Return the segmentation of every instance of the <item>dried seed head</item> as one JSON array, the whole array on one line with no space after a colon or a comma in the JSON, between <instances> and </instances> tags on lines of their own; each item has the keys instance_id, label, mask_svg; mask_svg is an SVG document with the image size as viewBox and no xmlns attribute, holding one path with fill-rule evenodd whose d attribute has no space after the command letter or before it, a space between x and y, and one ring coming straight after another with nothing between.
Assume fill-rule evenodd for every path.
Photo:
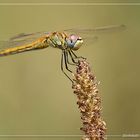
<instances>
[{"instance_id":1,"label":"dried seed head","mask_svg":"<svg viewBox=\"0 0 140 140\"><path fill-rule=\"evenodd\" d=\"M95 76L91 71L91 69L88 62L85 60L79 60L78 63L78 65L76 69L76 73L74 75L74 82L72 86L72 87L74 90L74 94L78 95L77 96L77 103L81 113L81 117L83 125L81 129L83 132L84 130L85 136L81 139L84 140L103 140L105 139L106 127L106 123L102 120L101 113L101 97L100 99L98 88L97 90L98 83Z\"/></svg>"}]
</instances>

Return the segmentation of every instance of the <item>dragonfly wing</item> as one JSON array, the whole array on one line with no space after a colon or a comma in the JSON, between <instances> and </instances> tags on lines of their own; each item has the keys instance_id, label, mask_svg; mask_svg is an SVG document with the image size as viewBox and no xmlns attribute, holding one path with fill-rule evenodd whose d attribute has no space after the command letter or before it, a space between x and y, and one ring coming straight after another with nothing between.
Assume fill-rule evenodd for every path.
<instances>
[{"instance_id":1,"label":"dragonfly wing","mask_svg":"<svg viewBox=\"0 0 140 140\"><path fill-rule=\"evenodd\" d=\"M9 40L13 41L12 40L24 39L25 37L29 37L33 36L32 32L31 34L19 33L21 34L18 34L14 36L9 39Z\"/></svg>"},{"instance_id":2,"label":"dragonfly wing","mask_svg":"<svg viewBox=\"0 0 140 140\"><path fill-rule=\"evenodd\" d=\"M7 48L13 48L13 47L22 46L22 45L26 45L27 43L29 43L29 40L27 41L27 40L22 40L22 41L0 41L0 50L7 49ZM31 41L30 42L31 42Z\"/></svg>"},{"instance_id":3,"label":"dragonfly wing","mask_svg":"<svg viewBox=\"0 0 140 140\"><path fill-rule=\"evenodd\" d=\"M65 30L63 31L76 33L83 34L91 34L89 33L94 34L98 33L111 32L118 31L122 31L127 28L126 27L126 26L122 24L123 25L113 25L101 27L97 27L92 29L87 29L89 28L81 29L83 28L80 29L76 28L78 29L74 28Z\"/></svg>"},{"instance_id":4,"label":"dragonfly wing","mask_svg":"<svg viewBox=\"0 0 140 140\"><path fill-rule=\"evenodd\" d=\"M45 32L41 31L43 32L28 33L21 33L14 36L9 39L9 41L14 41L25 40L29 40L27 39L31 40L34 40L43 36L45 36L49 34L49 32Z\"/></svg>"},{"instance_id":5,"label":"dragonfly wing","mask_svg":"<svg viewBox=\"0 0 140 140\"><path fill-rule=\"evenodd\" d=\"M84 46L91 45L97 42L99 38L96 36L92 36L90 37L84 37L82 38L84 43L83 42Z\"/></svg>"},{"instance_id":6,"label":"dragonfly wing","mask_svg":"<svg viewBox=\"0 0 140 140\"><path fill-rule=\"evenodd\" d=\"M122 31L127 28L126 27L125 25L109 25L111 26L98 27L91 29L86 28L88 29L73 29L75 28L64 30L64 31L70 34L76 34L81 37L82 37L83 41L84 39L84 44L88 45L93 43L98 40L98 35L101 33L108 33Z\"/></svg>"},{"instance_id":7,"label":"dragonfly wing","mask_svg":"<svg viewBox=\"0 0 140 140\"><path fill-rule=\"evenodd\" d=\"M36 32L34 33L26 33L28 34L24 33L21 33L12 37L8 40L4 41L0 41L0 49L5 49L19 46L26 45L33 42L42 37L47 36L50 34L47 32Z\"/></svg>"}]
</instances>

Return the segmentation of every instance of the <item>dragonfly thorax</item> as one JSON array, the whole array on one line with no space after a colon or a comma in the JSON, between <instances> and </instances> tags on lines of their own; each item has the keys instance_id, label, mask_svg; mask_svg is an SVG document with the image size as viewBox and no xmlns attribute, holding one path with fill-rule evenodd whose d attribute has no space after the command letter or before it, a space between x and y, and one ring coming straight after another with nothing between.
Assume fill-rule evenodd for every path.
<instances>
[{"instance_id":1,"label":"dragonfly thorax","mask_svg":"<svg viewBox=\"0 0 140 140\"><path fill-rule=\"evenodd\" d=\"M71 34L73 35L67 35L67 34L63 32L64 33L60 32L54 32L50 34L48 40L47 38L47 42L49 45L50 46L64 50L67 49L77 50L81 47L83 43L83 39L81 37Z\"/></svg>"},{"instance_id":2,"label":"dragonfly thorax","mask_svg":"<svg viewBox=\"0 0 140 140\"><path fill-rule=\"evenodd\" d=\"M73 50L77 50L81 47L83 43L83 39L81 37L71 34L73 35L69 35L66 39L66 41L67 47Z\"/></svg>"}]
</instances>

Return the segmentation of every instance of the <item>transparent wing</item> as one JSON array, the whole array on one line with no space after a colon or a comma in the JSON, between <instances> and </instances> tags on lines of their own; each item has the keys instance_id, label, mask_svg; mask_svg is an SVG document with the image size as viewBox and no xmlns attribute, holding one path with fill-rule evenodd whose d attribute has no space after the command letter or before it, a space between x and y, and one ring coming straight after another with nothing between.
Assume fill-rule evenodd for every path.
<instances>
[{"instance_id":1,"label":"transparent wing","mask_svg":"<svg viewBox=\"0 0 140 140\"><path fill-rule=\"evenodd\" d=\"M26 45L35 41L35 40L40 38L41 37L46 36L49 34L45 32L37 32L35 33L30 33L28 34L22 33L10 38L9 40L5 41L0 41L0 50L5 50L3 49L11 48L19 46Z\"/></svg>"},{"instance_id":2,"label":"transparent wing","mask_svg":"<svg viewBox=\"0 0 140 140\"><path fill-rule=\"evenodd\" d=\"M122 24L123 25L113 25L101 27L97 27L92 29L85 28L83 29L79 28L81 29L75 28L73 28L64 30L64 31L72 33L83 34L88 34L86 35L90 34L94 34L95 35L97 33L112 32L118 31L122 31L126 29L126 26Z\"/></svg>"},{"instance_id":3,"label":"transparent wing","mask_svg":"<svg viewBox=\"0 0 140 140\"><path fill-rule=\"evenodd\" d=\"M29 41L34 40L41 37L45 35L46 35L50 34L47 32L41 31L43 32L28 33L21 33L14 36L9 39L9 41L13 41L26 40L31 40Z\"/></svg>"},{"instance_id":4,"label":"transparent wing","mask_svg":"<svg viewBox=\"0 0 140 140\"><path fill-rule=\"evenodd\" d=\"M70 34L76 34L81 37L82 37L83 41L84 39L84 44L87 45L93 44L93 43L97 41L99 37L98 36L99 34L106 33L110 33L114 32L113 33L115 32L122 31L126 29L126 26L124 25L109 25L111 26L97 27L92 29L84 28L86 29L79 28L81 29L75 28L63 30L66 32Z\"/></svg>"},{"instance_id":5,"label":"transparent wing","mask_svg":"<svg viewBox=\"0 0 140 140\"><path fill-rule=\"evenodd\" d=\"M0 50L2 50L14 47L22 45L28 43L25 41L0 41Z\"/></svg>"},{"instance_id":6,"label":"transparent wing","mask_svg":"<svg viewBox=\"0 0 140 140\"><path fill-rule=\"evenodd\" d=\"M83 44L84 46L91 45L97 42L99 38L100 37L94 36L88 36L90 37L85 37L81 38L83 39Z\"/></svg>"}]
</instances>

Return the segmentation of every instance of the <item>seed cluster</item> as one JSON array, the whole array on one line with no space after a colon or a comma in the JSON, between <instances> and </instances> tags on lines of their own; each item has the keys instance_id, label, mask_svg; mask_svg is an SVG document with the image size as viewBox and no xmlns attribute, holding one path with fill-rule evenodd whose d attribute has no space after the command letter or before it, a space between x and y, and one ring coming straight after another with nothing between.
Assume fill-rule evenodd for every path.
<instances>
[{"instance_id":1,"label":"seed cluster","mask_svg":"<svg viewBox=\"0 0 140 140\"><path fill-rule=\"evenodd\" d=\"M82 131L84 131L85 135L82 139L83 140L104 140L105 138L106 128L106 124L103 120L101 116L101 99L99 95L99 91L97 88L98 83L95 76L91 71L89 64L86 60L79 60L76 70L74 81L72 87L74 90L74 94L78 95L77 96L77 103L81 113L81 117L83 125L81 128Z\"/></svg>"}]
</instances>

